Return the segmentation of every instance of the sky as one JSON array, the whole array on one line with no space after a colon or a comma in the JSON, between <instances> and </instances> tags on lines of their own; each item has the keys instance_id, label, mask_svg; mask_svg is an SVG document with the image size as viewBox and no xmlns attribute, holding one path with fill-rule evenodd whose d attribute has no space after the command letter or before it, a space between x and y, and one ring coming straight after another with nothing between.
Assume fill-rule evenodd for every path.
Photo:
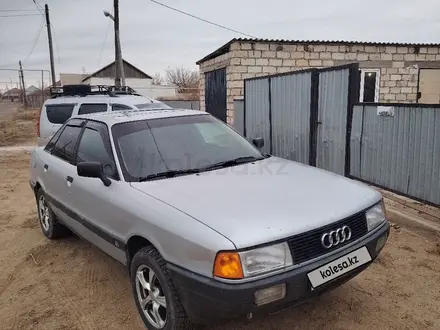
<instances>
[{"instance_id":1,"label":"sky","mask_svg":"<svg viewBox=\"0 0 440 330\"><path fill-rule=\"evenodd\" d=\"M157 0L165 4L258 38L277 38L301 40L328 40L418 42L440 42L440 1L435 0L225 0ZM182 66L197 70L195 62L235 37L244 36L197 20L166 8L148 0L120 0L120 28L123 58L148 74L163 73L166 68ZM42 6L49 5L55 43L55 69L58 80L60 73L92 73L114 60L114 39L112 22L102 14L104 9L113 12L113 0L37 0ZM42 27L43 15L12 17L3 17L21 14L39 14L32 0L0 0L0 89L5 88L5 83L12 81L14 86L18 79L17 71L1 71L6 68L18 69L18 61L22 60L24 69L50 69L46 26ZM41 81L41 72L25 72L26 85L37 84ZM46 84L50 81L47 71L44 78ZM16 10L31 10L26 12Z\"/></svg>"}]
</instances>

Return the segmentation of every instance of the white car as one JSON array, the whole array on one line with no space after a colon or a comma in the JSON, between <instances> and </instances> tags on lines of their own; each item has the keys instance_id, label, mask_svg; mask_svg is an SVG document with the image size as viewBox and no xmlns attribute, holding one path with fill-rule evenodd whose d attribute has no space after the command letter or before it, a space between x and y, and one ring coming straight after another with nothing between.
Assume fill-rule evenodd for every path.
<instances>
[{"instance_id":1,"label":"white car","mask_svg":"<svg viewBox=\"0 0 440 330\"><path fill-rule=\"evenodd\" d=\"M72 117L78 115L99 112L122 110L140 110L163 109L172 109L168 105L156 100L148 98L137 93L129 87L116 88L112 86L69 85L65 85L51 90L51 98L45 101L40 112L40 118L37 124L37 142L38 146L45 146L50 139L67 120Z\"/></svg>"}]
</instances>

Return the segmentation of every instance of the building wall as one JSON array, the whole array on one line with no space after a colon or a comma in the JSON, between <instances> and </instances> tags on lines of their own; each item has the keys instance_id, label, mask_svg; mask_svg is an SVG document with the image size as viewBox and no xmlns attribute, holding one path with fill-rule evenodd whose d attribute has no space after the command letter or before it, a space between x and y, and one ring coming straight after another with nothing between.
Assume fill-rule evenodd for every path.
<instances>
[{"instance_id":1,"label":"building wall","mask_svg":"<svg viewBox=\"0 0 440 330\"><path fill-rule=\"evenodd\" d=\"M359 68L380 69L379 102L394 102L415 103L417 99L417 93L418 69L414 67L415 63L420 68L440 68L440 56L439 47L420 47L418 55L415 51L415 47L406 47L338 44L329 45L325 44L298 44L292 45L269 43L234 42L230 47L230 52L205 62L200 65L201 78L200 83L201 94L200 99L201 110L205 110L204 87L204 73L222 67L227 67L227 108L228 124L233 122L233 99L243 99L244 79L304 69L314 67L318 68L341 65L355 62L359 62Z\"/></svg>"},{"instance_id":2,"label":"building wall","mask_svg":"<svg viewBox=\"0 0 440 330\"><path fill-rule=\"evenodd\" d=\"M134 88L139 94L155 99L159 98L168 97L173 97L177 96L177 89L174 87L170 86L154 85L150 85L150 86L145 88L139 87Z\"/></svg>"},{"instance_id":3,"label":"building wall","mask_svg":"<svg viewBox=\"0 0 440 330\"><path fill-rule=\"evenodd\" d=\"M125 84L130 87L134 89L139 88L150 88L152 79L127 78L125 80ZM114 85L114 78L92 77L83 82L83 83L93 85Z\"/></svg>"},{"instance_id":4,"label":"building wall","mask_svg":"<svg viewBox=\"0 0 440 330\"><path fill-rule=\"evenodd\" d=\"M126 85L132 88L140 94L154 99L160 97L173 97L177 95L177 89L171 86L153 85L151 84L152 80L150 79L126 78L125 81ZM114 85L114 78L103 78L93 77L88 79L83 82L84 84L97 85Z\"/></svg>"}]
</instances>

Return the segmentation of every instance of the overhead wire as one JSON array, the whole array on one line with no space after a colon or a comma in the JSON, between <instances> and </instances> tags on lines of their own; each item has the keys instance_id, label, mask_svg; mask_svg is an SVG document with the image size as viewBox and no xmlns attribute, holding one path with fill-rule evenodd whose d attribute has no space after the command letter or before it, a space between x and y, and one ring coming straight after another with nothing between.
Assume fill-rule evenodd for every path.
<instances>
[{"instance_id":1,"label":"overhead wire","mask_svg":"<svg viewBox=\"0 0 440 330\"><path fill-rule=\"evenodd\" d=\"M109 20L105 36L103 44L101 50L98 62L98 66L100 64L105 46L107 38L111 23L111 20Z\"/></svg>"},{"instance_id":2,"label":"overhead wire","mask_svg":"<svg viewBox=\"0 0 440 330\"><path fill-rule=\"evenodd\" d=\"M41 4L39 4L38 0L33 0L33 2L40 13L44 16L45 16L43 12L43 6L42 8Z\"/></svg>"},{"instance_id":3,"label":"overhead wire","mask_svg":"<svg viewBox=\"0 0 440 330\"><path fill-rule=\"evenodd\" d=\"M44 24L44 18L43 18L40 24L40 26L38 30L38 32L33 42L31 49L23 62L28 60L32 54L35 48L41 34ZM12 63L0 65L0 68L8 67L13 65L17 65L17 61ZM41 15L39 14L38 14L39 16Z\"/></svg>"},{"instance_id":4,"label":"overhead wire","mask_svg":"<svg viewBox=\"0 0 440 330\"><path fill-rule=\"evenodd\" d=\"M60 64L60 54L57 40L56 36L55 29L52 23L50 23L52 29L53 35L53 37L54 41L57 54L58 60L58 64Z\"/></svg>"},{"instance_id":5,"label":"overhead wire","mask_svg":"<svg viewBox=\"0 0 440 330\"><path fill-rule=\"evenodd\" d=\"M24 62L26 62L31 56L37 44L39 39L44 26L44 17L41 22L39 30L37 35L35 39L32 47L31 50L27 56L23 61Z\"/></svg>"},{"instance_id":6,"label":"overhead wire","mask_svg":"<svg viewBox=\"0 0 440 330\"><path fill-rule=\"evenodd\" d=\"M34 9L0 9L0 12L36 12L36 10Z\"/></svg>"},{"instance_id":7,"label":"overhead wire","mask_svg":"<svg viewBox=\"0 0 440 330\"><path fill-rule=\"evenodd\" d=\"M256 38L253 36L239 31L220 24L207 20L189 13L170 6L155 0L149 0L152 2L159 5L169 9L180 13L193 18L204 22L232 32L240 34L251 38Z\"/></svg>"},{"instance_id":8,"label":"overhead wire","mask_svg":"<svg viewBox=\"0 0 440 330\"><path fill-rule=\"evenodd\" d=\"M39 16L42 14L38 14L37 13L33 14L21 14L5 15L0 15L0 17L18 17L33 16Z\"/></svg>"}]
</instances>

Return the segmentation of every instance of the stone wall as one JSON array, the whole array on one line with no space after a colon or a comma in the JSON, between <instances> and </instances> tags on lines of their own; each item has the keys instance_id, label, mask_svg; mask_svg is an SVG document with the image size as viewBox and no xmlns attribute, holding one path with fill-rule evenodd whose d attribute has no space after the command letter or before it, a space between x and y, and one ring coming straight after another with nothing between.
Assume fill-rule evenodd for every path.
<instances>
[{"instance_id":1,"label":"stone wall","mask_svg":"<svg viewBox=\"0 0 440 330\"><path fill-rule=\"evenodd\" d=\"M380 102L403 102L407 103L416 102L417 92L418 70L415 66L416 63L419 68L440 68L440 53L438 47L408 47L336 44L332 45L314 44L299 44L291 45L285 44L265 43L234 42L230 47L230 52L200 64L201 78L201 97L200 101L201 109L205 111L204 86L204 72L211 71L223 67L227 67L227 110L228 124L233 122L233 100L243 98L244 79L304 69L313 67L317 68L342 65L359 61L359 68L380 69L380 85L379 94Z\"/></svg>"}]
</instances>

